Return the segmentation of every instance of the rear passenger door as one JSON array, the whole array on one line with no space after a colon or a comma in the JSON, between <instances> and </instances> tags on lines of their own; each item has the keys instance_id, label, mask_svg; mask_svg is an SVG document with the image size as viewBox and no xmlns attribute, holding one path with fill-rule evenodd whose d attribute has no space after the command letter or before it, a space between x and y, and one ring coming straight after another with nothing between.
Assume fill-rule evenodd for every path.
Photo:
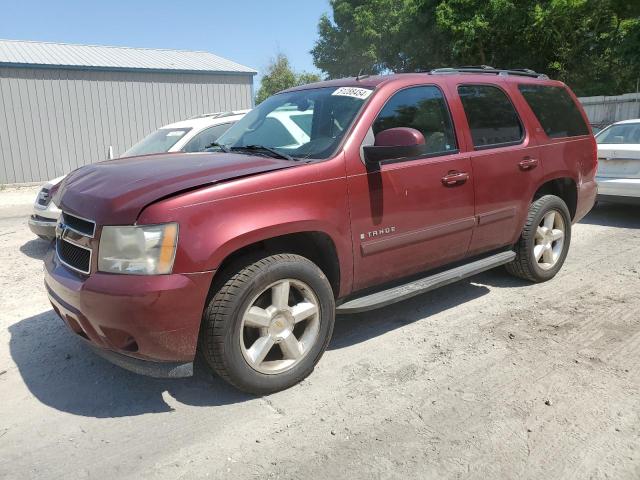
<instances>
[{"instance_id":1,"label":"rear passenger door","mask_svg":"<svg viewBox=\"0 0 640 480\"><path fill-rule=\"evenodd\" d=\"M544 174L539 166L538 149L526 128L514 104L503 88L494 84L458 84L457 91L469 128L464 129L467 136L467 144L471 146L471 160L474 179L476 224L470 246L469 255L477 254L514 243L518 239L535 187Z\"/></svg>"}]
</instances>

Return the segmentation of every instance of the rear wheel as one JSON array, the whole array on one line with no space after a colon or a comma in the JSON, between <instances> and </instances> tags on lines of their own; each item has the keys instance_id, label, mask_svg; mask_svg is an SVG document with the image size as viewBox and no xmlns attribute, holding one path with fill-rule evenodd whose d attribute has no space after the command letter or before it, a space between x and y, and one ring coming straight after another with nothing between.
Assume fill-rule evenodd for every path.
<instances>
[{"instance_id":1,"label":"rear wheel","mask_svg":"<svg viewBox=\"0 0 640 480\"><path fill-rule=\"evenodd\" d=\"M571 218L565 202L559 197L552 195L547 195L538 199L530 205L529 212L525 226L518 242L515 246L516 259L506 266L508 272L518 277L535 282L540 282L548 280L554 277L563 265L570 245L571 235Z\"/></svg>"},{"instance_id":2,"label":"rear wheel","mask_svg":"<svg viewBox=\"0 0 640 480\"><path fill-rule=\"evenodd\" d=\"M315 264L302 256L290 254L275 254L237 267L228 272L228 278L212 298L204 314L201 350L206 361L218 375L241 390L257 394L270 393L287 388L299 382L311 373L325 350L333 330L335 307L333 292L325 275Z\"/></svg>"}]
</instances>

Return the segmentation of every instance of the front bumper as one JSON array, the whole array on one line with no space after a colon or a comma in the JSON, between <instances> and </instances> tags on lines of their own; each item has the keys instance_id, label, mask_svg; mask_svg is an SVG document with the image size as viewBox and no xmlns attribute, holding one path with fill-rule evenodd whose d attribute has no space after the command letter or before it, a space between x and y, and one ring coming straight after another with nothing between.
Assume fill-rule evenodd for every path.
<instances>
[{"instance_id":1,"label":"front bumper","mask_svg":"<svg viewBox=\"0 0 640 480\"><path fill-rule=\"evenodd\" d=\"M158 378L176 378L189 377L193 375L193 361L189 362L159 362L143 360L118 353L114 351L102 349L90 344L95 353L115 365L132 372L143 375Z\"/></svg>"},{"instance_id":2,"label":"front bumper","mask_svg":"<svg viewBox=\"0 0 640 480\"><path fill-rule=\"evenodd\" d=\"M47 238L52 239L55 237L55 231L57 220L39 216L34 214L29 218L28 225L31 231L36 235Z\"/></svg>"},{"instance_id":3,"label":"front bumper","mask_svg":"<svg viewBox=\"0 0 640 480\"><path fill-rule=\"evenodd\" d=\"M33 206L32 214L28 223L30 230L36 235L51 239L55 238L55 230L58 219L61 213L60 209L56 206L54 202L50 200L46 206L40 205L37 198Z\"/></svg>"},{"instance_id":4,"label":"front bumper","mask_svg":"<svg viewBox=\"0 0 640 480\"><path fill-rule=\"evenodd\" d=\"M203 309L214 272L149 276L117 275L96 272L87 277L71 271L59 262L52 247L45 257L45 284L49 298L54 309L72 331L95 347L103 357L120 366L135 372L153 376L172 377L191 375Z\"/></svg>"}]
</instances>

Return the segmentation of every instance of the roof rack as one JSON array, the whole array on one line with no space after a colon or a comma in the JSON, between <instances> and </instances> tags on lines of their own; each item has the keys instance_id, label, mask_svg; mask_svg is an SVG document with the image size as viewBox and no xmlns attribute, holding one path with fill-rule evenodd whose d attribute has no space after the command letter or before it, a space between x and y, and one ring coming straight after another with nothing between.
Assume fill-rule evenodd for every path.
<instances>
[{"instance_id":1,"label":"roof rack","mask_svg":"<svg viewBox=\"0 0 640 480\"><path fill-rule=\"evenodd\" d=\"M222 118L246 113L250 110L236 110L238 111L217 112L201 114L190 117L189 119L206 118Z\"/></svg>"},{"instance_id":2,"label":"roof rack","mask_svg":"<svg viewBox=\"0 0 640 480\"><path fill-rule=\"evenodd\" d=\"M510 75L531 77L533 78L548 79L549 77L544 74L538 73L530 69L525 68L499 69L485 65L481 65L479 66L466 66L450 68L439 68L430 70L428 74L445 74L468 73L482 73L506 76Z\"/></svg>"}]
</instances>

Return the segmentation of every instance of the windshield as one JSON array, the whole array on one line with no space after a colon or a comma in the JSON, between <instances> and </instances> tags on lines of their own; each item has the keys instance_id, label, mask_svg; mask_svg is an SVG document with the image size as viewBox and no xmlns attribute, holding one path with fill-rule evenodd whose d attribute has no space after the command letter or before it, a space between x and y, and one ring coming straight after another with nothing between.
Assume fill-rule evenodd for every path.
<instances>
[{"instance_id":1,"label":"windshield","mask_svg":"<svg viewBox=\"0 0 640 480\"><path fill-rule=\"evenodd\" d=\"M595 137L598 144L640 144L640 123L631 123L629 124L623 124L613 125L603 130Z\"/></svg>"},{"instance_id":2,"label":"windshield","mask_svg":"<svg viewBox=\"0 0 640 480\"><path fill-rule=\"evenodd\" d=\"M218 143L230 149L240 149L244 147L257 145L271 148L282 154L297 158L326 159L334 153L366 99L373 90L363 88L341 87L326 87L291 92L274 95L256 107L218 139Z\"/></svg>"},{"instance_id":3,"label":"windshield","mask_svg":"<svg viewBox=\"0 0 640 480\"><path fill-rule=\"evenodd\" d=\"M168 128L166 129L160 129L149 135L129 149L122 155L123 157L143 155L166 152L178 142L191 128Z\"/></svg>"}]
</instances>

